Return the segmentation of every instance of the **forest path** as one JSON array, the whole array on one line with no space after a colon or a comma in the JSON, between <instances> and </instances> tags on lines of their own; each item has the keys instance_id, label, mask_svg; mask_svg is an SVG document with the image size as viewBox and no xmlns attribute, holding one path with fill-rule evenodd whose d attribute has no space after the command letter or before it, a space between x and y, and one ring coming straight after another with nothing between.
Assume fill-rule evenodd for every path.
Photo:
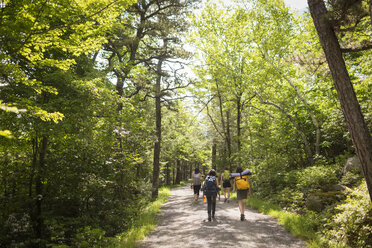
<instances>
[{"instance_id":1,"label":"forest path","mask_svg":"<svg viewBox=\"0 0 372 248\"><path fill-rule=\"evenodd\" d=\"M193 201L193 192L189 186L177 187L171 190L171 195L163 206L162 210L159 214L159 224L152 233L139 243L139 247L144 248L208 248L242 247L257 248L275 247L276 248L301 248L306 247L305 242L294 237L281 226L277 222L272 216L264 215L247 207L245 211L246 221L240 221L240 214L236 200L229 203L224 203L222 194L219 202L217 198L216 213L216 220L208 222L207 217L207 204L200 199L195 204Z\"/></svg>"}]
</instances>

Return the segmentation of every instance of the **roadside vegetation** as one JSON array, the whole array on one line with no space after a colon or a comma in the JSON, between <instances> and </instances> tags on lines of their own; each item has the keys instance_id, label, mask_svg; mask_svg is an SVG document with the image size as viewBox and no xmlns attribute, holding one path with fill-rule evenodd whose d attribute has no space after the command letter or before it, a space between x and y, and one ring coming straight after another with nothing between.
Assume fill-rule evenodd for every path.
<instances>
[{"instance_id":1,"label":"roadside vegetation","mask_svg":"<svg viewBox=\"0 0 372 248\"><path fill-rule=\"evenodd\" d=\"M205 174L212 167L219 173L226 168L233 172L238 165L251 170L255 204L275 215L284 226L316 247L371 247L372 155L372 97L371 0L308 0L311 8L302 12L293 11L281 0L216 1L212 0L169 0L147 1L123 0L51 0L45 1L23 0L4 0L0 5L0 247L108 247L119 238L130 243L152 228L151 218L165 195L161 188L187 181L196 167Z\"/></svg>"}]
</instances>

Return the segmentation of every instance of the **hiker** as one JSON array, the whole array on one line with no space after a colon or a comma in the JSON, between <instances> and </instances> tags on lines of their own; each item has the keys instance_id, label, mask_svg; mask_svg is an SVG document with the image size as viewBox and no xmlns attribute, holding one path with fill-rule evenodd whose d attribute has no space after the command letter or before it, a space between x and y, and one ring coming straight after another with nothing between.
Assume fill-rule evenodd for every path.
<instances>
[{"instance_id":1,"label":"hiker","mask_svg":"<svg viewBox=\"0 0 372 248\"><path fill-rule=\"evenodd\" d=\"M192 174L193 182L192 187L194 191L194 200L195 202L198 201L199 197L199 192L201 188L201 180L202 176L199 170L199 168L195 168L194 172Z\"/></svg>"},{"instance_id":2,"label":"hiker","mask_svg":"<svg viewBox=\"0 0 372 248\"><path fill-rule=\"evenodd\" d=\"M225 197L224 202L229 202L230 198L230 194L231 188L232 187L230 181L230 171L225 167L224 171L221 175L222 188L224 197ZM226 195L227 193L227 197Z\"/></svg>"},{"instance_id":3,"label":"hiker","mask_svg":"<svg viewBox=\"0 0 372 248\"><path fill-rule=\"evenodd\" d=\"M240 211L241 215L241 221L244 221L245 217L244 213L245 209L245 199L247 199L247 197L251 195L251 188L249 184L249 178L248 180L249 175L242 175L243 170L241 166L238 166L235 172L241 174L238 176L234 177L233 191L234 193L236 188L237 190L237 198Z\"/></svg>"},{"instance_id":4,"label":"hiker","mask_svg":"<svg viewBox=\"0 0 372 248\"><path fill-rule=\"evenodd\" d=\"M216 176L216 171L213 169L211 169L206 177L203 188L203 196L205 195L207 199L207 203L208 221L211 221L212 218L215 219L216 199L219 188L218 178Z\"/></svg>"}]
</instances>

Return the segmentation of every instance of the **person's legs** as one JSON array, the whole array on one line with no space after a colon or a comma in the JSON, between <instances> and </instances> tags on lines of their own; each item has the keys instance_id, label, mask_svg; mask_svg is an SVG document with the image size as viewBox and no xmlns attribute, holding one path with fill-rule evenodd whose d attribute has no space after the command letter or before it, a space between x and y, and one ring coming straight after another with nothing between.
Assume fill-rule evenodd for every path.
<instances>
[{"instance_id":1,"label":"person's legs","mask_svg":"<svg viewBox=\"0 0 372 248\"><path fill-rule=\"evenodd\" d=\"M225 189L227 190L227 201L229 201L230 197L230 193L231 189L230 187Z\"/></svg>"},{"instance_id":2,"label":"person's legs","mask_svg":"<svg viewBox=\"0 0 372 248\"><path fill-rule=\"evenodd\" d=\"M245 218L244 214L245 210L245 199L241 199L243 200L239 200L238 202L241 215L241 220L243 221Z\"/></svg>"},{"instance_id":3,"label":"person's legs","mask_svg":"<svg viewBox=\"0 0 372 248\"><path fill-rule=\"evenodd\" d=\"M244 200L238 200L239 209L241 214L244 214Z\"/></svg>"},{"instance_id":4,"label":"person's legs","mask_svg":"<svg viewBox=\"0 0 372 248\"><path fill-rule=\"evenodd\" d=\"M212 209L212 217L213 219L215 215L216 205L216 196L212 196L211 198L212 204L211 202L212 207L211 205Z\"/></svg>"},{"instance_id":5,"label":"person's legs","mask_svg":"<svg viewBox=\"0 0 372 248\"><path fill-rule=\"evenodd\" d=\"M212 197L210 196L205 197L207 198L207 207L208 217L208 221L211 221L211 217L212 201Z\"/></svg>"},{"instance_id":6,"label":"person's legs","mask_svg":"<svg viewBox=\"0 0 372 248\"><path fill-rule=\"evenodd\" d=\"M197 201L199 197L200 185L195 185L193 186L194 190L194 200Z\"/></svg>"}]
</instances>

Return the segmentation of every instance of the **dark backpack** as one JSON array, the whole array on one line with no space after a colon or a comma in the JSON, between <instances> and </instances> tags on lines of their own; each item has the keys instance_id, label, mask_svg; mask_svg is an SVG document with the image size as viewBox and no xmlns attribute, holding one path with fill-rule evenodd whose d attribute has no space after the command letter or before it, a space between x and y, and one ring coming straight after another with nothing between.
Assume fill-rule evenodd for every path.
<instances>
[{"instance_id":1,"label":"dark backpack","mask_svg":"<svg viewBox=\"0 0 372 248\"><path fill-rule=\"evenodd\" d=\"M203 186L204 193L208 196L212 195L216 193L217 193L216 177L214 176L207 176L205 180L204 187Z\"/></svg>"}]
</instances>

